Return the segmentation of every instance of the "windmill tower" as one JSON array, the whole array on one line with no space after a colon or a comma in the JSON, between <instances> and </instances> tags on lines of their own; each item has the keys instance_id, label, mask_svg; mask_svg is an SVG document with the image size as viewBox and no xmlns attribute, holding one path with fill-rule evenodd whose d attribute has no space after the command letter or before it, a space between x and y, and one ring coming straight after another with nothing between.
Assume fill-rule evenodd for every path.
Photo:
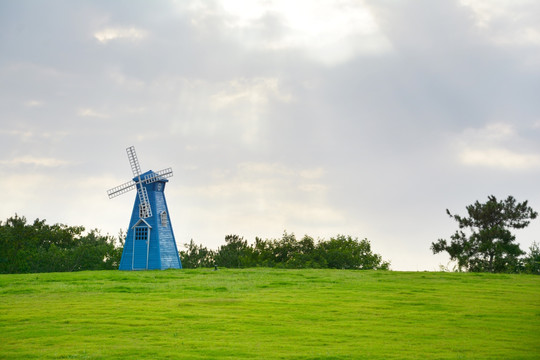
<instances>
[{"instance_id":1,"label":"windmill tower","mask_svg":"<svg viewBox=\"0 0 540 360\"><path fill-rule=\"evenodd\" d=\"M132 190L137 190L137 192L120 263L119 270L137 270L182 268L164 194L164 189L169 177L173 175L171 167L156 172L148 171L142 174L136 154L135 148L132 146L126 149L130 165L134 176L133 180L106 191L110 199Z\"/></svg>"}]
</instances>

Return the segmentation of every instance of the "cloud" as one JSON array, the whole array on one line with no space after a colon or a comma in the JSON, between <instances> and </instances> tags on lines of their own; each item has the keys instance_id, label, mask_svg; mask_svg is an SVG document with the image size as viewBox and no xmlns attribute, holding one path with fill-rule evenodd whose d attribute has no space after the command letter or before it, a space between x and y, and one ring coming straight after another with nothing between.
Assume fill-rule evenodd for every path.
<instances>
[{"instance_id":1,"label":"cloud","mask_svg":"<svg viewBox=\"0 0 540 360\"><path fill-rule=\"evenodd\" d=\"M490 148L484 149L464 148L460 154L460 159L463 164L471 166L482 166L500 169L511 170L522 170L540 168L540 154L520 153L504 148Z\"/></svg>"},{"instance_id":2,"label":"cloud","mask_svg":"<svg viewBox=\"0 0 540 360\"><path fill-rule=\"evenodd\" d=\"M221 0L218 7L212 11L206 8L193 23L197 26L217 17L221 18L228 34L235 34L242 45L252 49L276 51L301 50L314 61L331 66L348 61L359 54L379 54L388 52L393 47L380 30L369 9L360 2L354 1L296 1L292 2L284 0L265 1L237 0Z\"/></svg>"},{"instance_id":3,"label":"cloud","mask_svg":"<svg viewBox=\"0 0 540 360\"><path fill-rule=\"evenodd\" d=\"M130 77L123 73L119 71L112 71L109 76L112 80L118 85L130 91L135 90L140 90L144 88L145 82L134 77Z\"/></svg>"},{"instance_id":4,"label":"cloud","mask_svg":"<svg viewBox=\"0 0 540 360\"><path fill-rule=\"evenodd\" d=\"M48 224L59 223L71 225L83 225L88 229L97 228L102 230L107 229L111 234L116 235L117 231L128 219L118 216L118 208L112 205L106 194L107 189L123 180L111 177L81 176L77 173L63 174L63 181L56 169L49 171L41 168L29 174L10 172L0 178L0 188L9 189L10 196L3 199L1 216L9 217L16 213L30 220L37 218L46 219ZM130 208L133 198L127 196L123 199L114 199L114 203ZM103 220L98 221L94 220L89 222L97 213L103 214ZM115 222L115 217L121 218ZM70 181L64 181L67 177ZM84 203L84 207L79 205Z\"/></svg>"},{"instance_id":5,"label":"cloud","mask_svg":"<svg viewBox=\"0 0 540 360\"><path fill-rule=\"evenodd\" d=\"M44 101L38 100L31 100L24 102L24 104L27 107L34 108L38 107L42 107L45 103Z\"/></svg>"},{"instance_id":6,"label":"cloud","mask_svg":"<svg viewBox=\"0 0 540 360\"><path fill-rule=\"evenodd\" d=\"M0 164L5 165L13 166L26 165L31 165L41 167L52 168L64 166L70 164L71 162L64 160L55 158L41 157L36 157L28 155L14 158L9 160L1 160Z\"/></svg>"},{"instance_id":7,"label":"cloud","mask_svg":"<svg viewBox=\"0 0 540 360\"><path fill-rule=\"evenodd\" d=\"M172 209L185 226L184 231L188 234L193 231L196 239L201 239L215 246L219 244L220 238L214 235L212 228L218 228L225 233L233 231L246 237L252 241L255 236L279 236L284 229L292 230L300 234L307 233L317 236L335 235L347 220L344 212L332 205L328 195L328 188L324 178L325 171L320 168L299 168L276 162L242 162L233 167L224 167L219 170L215 169L204 179L193 185L175 185L168 188L168 198L173 199L183 198L183 205L178 209ZM201 228L192 225L200 223L200 219L213 226Z\"/></svg>"},{"instance_id":8,"label":"cloud","mask_svg":"<svg viewBox=\"0 0 540 360\"><path fill-rule=\"evenodd\" d=\"M266 105L271 97L283 102L289 102L293 99L291 93L285 93L280 88L278 78L257 78L249 79L241 78L229 81L225 88L217 93L212 95L212 104L217 108L221 108L236 104L241 104Z\"/></svg>"},{"instance_id":9,"label":"cloud","mask_svg":"<svg viewBox=\"0 0 540 360\"><path fill-rule=\"evenodd\" d=\"M90 108L80 108L78 112L78 116L85 117L104 118L108 118L111 117L107 114L96 111Z\"/></svg>"},{"instance_id":10,"label":"cloud","mask_svg":"<svg viewBox=\"0 0 540 360\"><path fill-rule=\"evenodd\" d=\"M506 123L491 123L480 129L469 128L464 131L464 135L476 143L485 143L503 141L510 138L516 135L515 127L510 124Z\"/></svg>"},{"instance_id":11,"label":"cloud","mask_svg":"<svg viewBox=\"0 0 540 360\"><path fill-rule=\"evenodd\" d=\"M148 32L144 30L133 27L127 28L107 28L94 33L94 38L96 38L100 43L105 44L113 40L122 39L132 41L139 41L144 39L148 37Z\"/></svg>"},{"instance_id":12,"label":"cloud","mask_svg":"<svg viewBox=\"0 0 540 360\"><path fill-rule=\"evenodd\" d=\"M458 141L460 148L458 157L461 163L468 166L478 166L506 170L527 170L540 168L540 153L536 152L534 145L529 147L526 140L520 136L512 125L505 123L493 123L479 129L470 128L463 131Z\"/></svg>"},{"instance_id":13,"label":"cloud","mask_svg":"<svg viewBox=\"0 0 540 360\"><path fill-rule=\"evenodd\" d=\"M234 169L225 169L221 171L213 171L211 183L198 185L190 189L191 193L205 199L203 202L210 201L225 204L234 212L243 212L242 216L257 216L261 218L276 217L283 219L300 218L304 221L313 220L323 223L337 221L341 216L326 203L327 186L322 180L323 169L317 168L295 169L280 163L251 162L239 163ZM321 215L334 214L325 218Z\"/></svg>"},{"instance_id":14,"label":"cloud","mask_svg":"<svg viewBox=\"0 0 540 360\"><path fill-rule=\"evenodd\" d=\"M467 7L472 11L476 26L486 34L496 44L508 46L540 46L540 25L538 21L538 12L540 8L537 1L533 0L517 0L513 1L501 0L460 0L461 5Z\"/></svg>"},{"instance_id":15,"label":"cloud","mask_svg":"<svg viewBox=\"0 0 540 360\"><path fill-rule=\"evenodd\" d=\"M0 135L6 135L11 138L25 143L29 142L33 142L45 140L47 141L52 140L58 140L64 138L68 135L68 132L63 130L47 131L42 131L32 128L26 129L0 129Z\"/></svg>"},{"instance_id":16,"label":"cloud","mask_svg":"<svg viewBox=\"0 0 540 360\"><path fill-rule=\"evenodd\" d=\"M173 78L162 79L152 84L152 92L159 102L164 104L163 109L170 113L174 114L175 121L171 124L172 132L186 137L199 136L212 137L216 136L231 139L239 139L243 145L255 145L265 136L264 132L267 110L277 103L287 104L294 101L294 96L281 83L277 78L269 77L245 78L241 77L225 81L208 81L203 79Z\"/></svg>"},{"instance_id":17,"label":"cloud","mask_svg":"<svg viewBox=\"0 0 540 360\"><path fill-rule=\"evenodd\" d=\"M32 140L36 135L35 133L29 130L10 130L0 129L0 135L6 135L10 137L15 137L20 139L20 141L26 142Z\"/></svg>"}]
</instances>

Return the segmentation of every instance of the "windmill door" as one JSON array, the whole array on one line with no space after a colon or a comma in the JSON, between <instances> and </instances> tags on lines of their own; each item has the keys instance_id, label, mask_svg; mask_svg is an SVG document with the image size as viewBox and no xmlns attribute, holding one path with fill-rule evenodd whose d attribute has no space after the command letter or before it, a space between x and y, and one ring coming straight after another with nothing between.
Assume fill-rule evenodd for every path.
<instances>
[{"instance_id":1,"label":"windmill door","mask_svg":"<svg viewBox=\"0 0 540 360\"><path fill-rule=\"evenodd\" d=\"M143 270L148 268L149 239L150 231L149 227L141 224L141 226L136 226L134 229L133 268L135 270Z\"/></svg>"}]
</instances>

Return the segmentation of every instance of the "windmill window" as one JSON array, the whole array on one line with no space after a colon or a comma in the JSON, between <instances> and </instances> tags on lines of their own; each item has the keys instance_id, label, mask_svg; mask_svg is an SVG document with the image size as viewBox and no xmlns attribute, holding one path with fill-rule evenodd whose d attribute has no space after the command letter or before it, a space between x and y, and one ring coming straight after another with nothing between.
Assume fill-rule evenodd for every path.
<instances>
[{"instance_id":1,"label":"windmill window","mask_svg":"<svg viewBox=\"0 0 540 360\"><path fill-rule=\"evenodd\" d=\"M146 227L135 227L135 240L147 240L148 238L148 228Z\"/></svg>"},{"instance_id":2,"label":"windmill window","mask_svg":"<svg viewBox=\"0 0 540 360\"><path fill-rule=\"evenodd\" d=\"M163 226L167 226L168 224L167 213L164 211L162 211L160 215L161 217L161 225Z\"/></svg>"}]
</instances>

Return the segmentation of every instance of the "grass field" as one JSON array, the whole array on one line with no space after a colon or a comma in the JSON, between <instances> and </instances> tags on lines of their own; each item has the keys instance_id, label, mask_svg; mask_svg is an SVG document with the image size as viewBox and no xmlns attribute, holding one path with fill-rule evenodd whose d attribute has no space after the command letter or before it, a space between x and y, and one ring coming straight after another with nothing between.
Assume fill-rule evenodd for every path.
<instances>
[{"instance_id":1,"label":"grass field","mask_svg":"<svg viewBox=\"0 0 540 360\"><path fill-rule=\"evenodd\" d=\"M0 359L181 359L240 359L244 358L271 359L540 359L540 276L516 275L367 271L248 269L215 271L200 269L138 272L108 271L11 275L0 275Z\"/></svg>"}]
</instances>

